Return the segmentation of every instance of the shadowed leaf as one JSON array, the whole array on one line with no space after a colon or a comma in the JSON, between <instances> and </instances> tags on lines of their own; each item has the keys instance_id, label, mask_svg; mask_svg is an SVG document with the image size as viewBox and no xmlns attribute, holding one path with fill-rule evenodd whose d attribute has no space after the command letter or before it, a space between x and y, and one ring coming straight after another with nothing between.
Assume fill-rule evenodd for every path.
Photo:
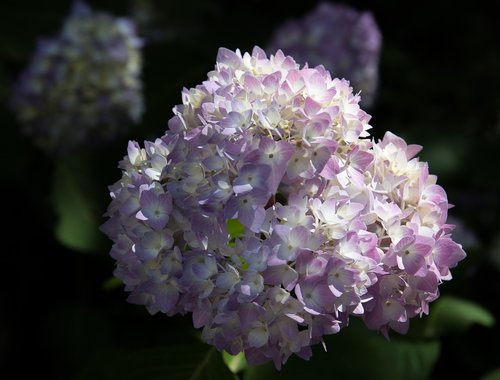
<instances>
[{"instance_id":1,"label":"shadowed leaf","mask_svg":"<svg viewBox=\"0 0 500 380\"><path fill-rule=\"evenodd\" d=\"M62 244L72 249L85 252L97 251L105 240L98 228L103 221L102 216L103 211L99 209L97 201L98 197L95 193L96 186L92 186L95 177L88 162L79 156L75 156L59 161L55 173L52 191L52 199L58 219L55 229L56 238Z\"/></svg>"},{"instance_id":2,"label":"shadowed leaf","mask_svg":"<svg viewBox=\"0 0 500 380\"><path fill-rule=\"evenodd\" d=\"M236 380L237 378L226 366L220 354L211 346L199 344L151 348L127 352L118 350L110 351L104 355L98 355L88 362L77 378L79 380L89 379L102 380L111 380L115 379L126 380L146 379L151 380Z\"/></svg>"},{"instance_id":3,"label":"shadowed leaf","mask_svg":"<svg viewBox=\"0 0 500 380\"><path fill-rule=\"evenodd\" d=\"M474 303L458 298L449 296L440 298L435 304L431 305L431 309L424 332L426 336L431 337L438 336L444 333L455 332L462 332L474 324L478 324L487 327L492 327L495 322L494 316L489 311Z\"/></svg>"},{"instance_id":4,"label":"shadowed leaf","mask_svg":"<svg viewBox=\"0 0 500 380\"><path fill-rule=\"evenodd\" d=\"M500 367L499 367L483 376L480 380L500 380Z\"/></svg>"},{"instance_id":5,"label":"shadowed leaf","mask_svg":"<svg viewBox=\"0 0 500 380\"><path fill-rule=\"evenodd\" d=\"M321 345L314 346L312 357L308 362L293 356L284 366L281 371L277 371L272 364L268 364L249 368L243 380L298 379L310 378L313 374L314 380L346 379L361 379L422 380L428 378L439 355L440 345L438 341L412 341L394 338L390 342L380 335L372 331L367 330L359 321L353 319L348 327L336 335L327 337L326 342L328 352L324 351Z\"/></svg>"}]
</instances>

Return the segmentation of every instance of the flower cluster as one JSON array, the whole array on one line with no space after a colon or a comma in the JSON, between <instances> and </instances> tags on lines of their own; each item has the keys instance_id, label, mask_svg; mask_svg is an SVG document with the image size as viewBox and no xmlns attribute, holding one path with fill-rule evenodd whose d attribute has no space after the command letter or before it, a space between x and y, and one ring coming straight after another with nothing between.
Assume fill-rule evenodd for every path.
<instances>
[{"instance_id":1,"label":"flower cluster","mask_svg":"<svg viewBox=\"0 0 500 380\"><path fill-rule=\"evenodd\" d=\"M405 333L411 317L428 313L428 304L438 297L438 284L451 278L449 269L466 256L463 249L450 238L452 226L445 223L449 206L445 192L428 172L427 164L415 158L420 148L388 132L378 144L369 139L370 116L361 109L346 80L333 79L323 67L302 67L280 51L269 57L257 46L251 54L220 48L215 69L200 86L182 91L183 104L176 106L165 135L142 146L130 141L127 154L120 164L124 176L110 188L112 200L102 229L114 242L110 255L117 261L116 276L124 282L131 303L145 305L150 313L183 314L191 311L195 327L203 327L203 339L232 355L243 351L251 365L272 360L278 368L293 354L308 359L312 346L347 325L350 316L360 316L369 328L387 334L389 329Z\"/></svg>"},{"instance_id":2,"label":"flower cluster","mask_svg":"<svg viewBox=\"0 0 500 380\"><path fill-rule=\"evenodd\" d=\"M290 20L275 30L268 51L274 52L279 48L292 56L300 63L308 62L311 67L322 64L336 77L343 77L349 80L355 92L361 91L362 95L361 105L366 108L371 106L374 102L378 81L378 67L382 38L375 20L370 11L360 12L348 6L325 3L321 3L313 11L300 20Z\"/></svg>"},{"instance_id":3,"label":"flower cluster","mask_svg":"<svg viewBox=\"0 0 500 380\"><path fill-rule=\"evenodd\" d=\"M41 147L49 151L68 151L84 143L108 139L116 135L129 124L139 121L143 111L141 71L141 42L135 34L134 26L128 19L116 18L104 13L95 13L83 3L76 2L59 35L53 38L40 40L36 51L29 65L22 74L14 89L12 105L26 133L33 136Z\"/></svg>"}]
</instances>

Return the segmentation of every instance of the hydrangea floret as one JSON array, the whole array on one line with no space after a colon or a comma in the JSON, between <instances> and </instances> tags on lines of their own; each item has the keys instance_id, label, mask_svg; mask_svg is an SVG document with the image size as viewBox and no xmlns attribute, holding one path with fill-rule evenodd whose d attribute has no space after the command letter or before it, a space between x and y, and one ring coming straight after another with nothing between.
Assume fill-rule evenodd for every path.
<instances>
[{"instance_id":1,"label":"hydrangea floret","mask_svg":"<svg viewBox=\"0 0 500 380\"><path fill-rule=\"evenodd\" d=\"M256 46L251 54L220 48L216 65L202 84L182 91L182 104L175 107L165 135L142 146L131 140L127 154L119 164L124 176L110 188L112 200L102 229L114 242L110 255L118 262L114 273L125 285L131 303L143 305L152 313L179 314L192 313L194 327L201 328L203 340L234 355L243 351L250 365L273 361L278 369L293 353L307 360L311 355L311 346L348 325L349 317L361 317L367 327L387 335L390 329L405 333L412 317L429 313L429 303L439 297L438 284L451 278L450 269L466 256L463 249L450 238L453 226L446 224L448 205L446 193L429 173L427 164L416 157L420 149L388 131L380 142L369 139L370 116L359 107L359 100L345 80L334 78L322 67L302 67L279 50L269 57Z\"/></svg>"},{"instance_id":2,"label":"hydrangea floret","mask_svg":"<svg viewBox=\"0 0 500 380\"><path fill-rule=\"evenodd\" d=\"M140 78L141 70L141 40L137 37L133 22L126 18L117 18L103 12L94 12L84 3L76 2L59 35L39 41L37 48L27 68L22 72L13 92L12 106L26 134L33 136L39 146L50 152L62 152L72 150L83 144L95 143L112 138L123 131L128 125L139 122L143 112L142 82Z\"/></svg>"}]
</instances>

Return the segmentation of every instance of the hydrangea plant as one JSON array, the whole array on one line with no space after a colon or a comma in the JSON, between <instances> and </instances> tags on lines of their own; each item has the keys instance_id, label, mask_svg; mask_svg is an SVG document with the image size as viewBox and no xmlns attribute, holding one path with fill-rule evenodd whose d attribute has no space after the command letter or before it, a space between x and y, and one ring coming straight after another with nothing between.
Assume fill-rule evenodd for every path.
<instances>
[{"instance_id":1,"label":"hydrangea plant","mask_svg":"<svg viewBox=\"0 0 500 380\"><path fill-rule=\"evenodd\" d=\"M350 317L360 317L369 328L387 335L390 329L405 334L411 318L429 313L429 303L438 298L440 282L451 279L450 269L466 256L461 246L451 239L452 225L446 224L448 205L446 193L429 173L427 164L415 157L422 147L409 144L388 131L380 142L369 139L370 116L359 107L360 99L345 80L334 78L322 67L302 67L279 50L269 57L256 46L251 54L220 48L216 65L202 84L182 91L182 104L175 107L165 135L153 141L129 142L128 153L120 163L123 177L110 188L112 200L102 229L114 242L110 255L118 262L114 273L124 284L131 303L144 305L150 313L181 314L192 313L194 327L201 328L203 340L234 355L243 351L250 365L273 361L278 369L293 353L307 360L311 355L311 346L348 325Z\"/></svg>"},{"instance_id":2,"label":"hydrangea plant","mask_svg":"<svg viewBox=\"0 0 500 380\"><path fill-rule=\"evenodd\" d=\"M273 52L279 48L294 57L297 62L302 63L308 62L310 66L323 65L337 77L343 77L349 80L355 92L362 91L361 105L366 108L371 106L374 102L378 83L378 69L382 40L382 36L372 13L368 11L360 12L348 6L323 2L301 19L288 21L276 29L269 45L268 51Z\"/></svg>"},{"instance_id":3,"label":"hydrangea plant","mask_svg":"<svg viewBox=\"0 0 500 380\"><path fill-rule=\"evenodd\" d=\"M93 143L111 138L122 131L126 126L139 121L143 112L142 83L140 78L141 68L141 40L137 37L133 22L125 18L116 18L105 13L94 12L82 2L76 2L59 35L52 38L40 40L37 48L28 66L22 73L14 88L12 105L25 132L34 137L39 146L50 152L58 152L71 150L85 143Z\"/></svg>"}]
</instances>

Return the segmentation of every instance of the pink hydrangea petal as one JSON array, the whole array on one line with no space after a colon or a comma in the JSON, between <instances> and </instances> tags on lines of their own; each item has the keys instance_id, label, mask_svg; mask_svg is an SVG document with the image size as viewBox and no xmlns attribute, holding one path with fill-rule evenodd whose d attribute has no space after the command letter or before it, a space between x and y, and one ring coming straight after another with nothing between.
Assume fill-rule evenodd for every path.
<instances>
[{"instance_id":1,"label":"pink hydrangea petal","mask_svg":"<svg viewBox=\"0 0 500 380\"><path fill-rule=\"evenodd\" d=\"M456 266L456 264L467 256L461 246L453 241L447 237L443 237L437 241L433 252L434 260L438 266L451 268Z\"/></svg>"}]
</instances>

